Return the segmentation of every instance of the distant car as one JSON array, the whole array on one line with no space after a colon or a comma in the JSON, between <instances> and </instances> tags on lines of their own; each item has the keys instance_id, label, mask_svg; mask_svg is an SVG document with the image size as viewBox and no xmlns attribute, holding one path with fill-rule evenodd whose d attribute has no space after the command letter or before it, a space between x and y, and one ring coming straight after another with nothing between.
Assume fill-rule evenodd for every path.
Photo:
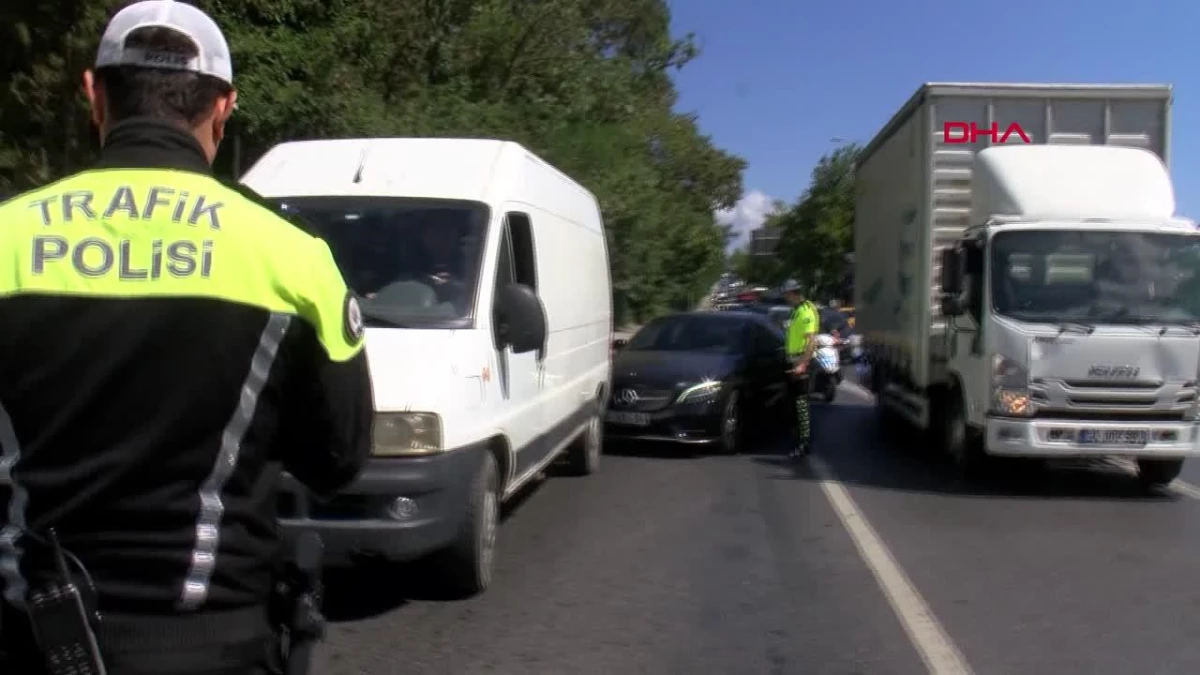
<instances>
[{"instance_id":1,"label":"distant car","mask_svg":"<svg viewBox=\"0 0 1200 675\"><path fill-rule=\"evenodd\" d=\"M786 331L793 312L793 308L787 305L768 305L768 315L772 321L782 329Z\"/></svg>"},{"instance_id":2,"label":"distant car","mask_svg":"<svg viewBox=\"0 0 1200 675\"><path fill-rule=\"evenodd\" d=\"M611 393L606 414L606 437L611 440L666 442L693 445L713 445L730 454L742 448L746 418L757 416L756 425L785 418L781 415L764 416L768 411L779 412L788 399L783 332L765 316L742 311L677 314L650 321L619 350L614 360Z\"/></svg>"},{"instance_id":3,"label":"distant car","mask_svg":"<svg viewBox=\"0 0 1200 675\"><path fill-rule=\"evenodd\" d=\"M778 304L763 302L742 305L736 308L739 311L744 311L764 316L768 318L771 322L782 330L786 330L787 325L790 319L793 309L789 306L785 304Z\"/></svg>"}]
</instances>

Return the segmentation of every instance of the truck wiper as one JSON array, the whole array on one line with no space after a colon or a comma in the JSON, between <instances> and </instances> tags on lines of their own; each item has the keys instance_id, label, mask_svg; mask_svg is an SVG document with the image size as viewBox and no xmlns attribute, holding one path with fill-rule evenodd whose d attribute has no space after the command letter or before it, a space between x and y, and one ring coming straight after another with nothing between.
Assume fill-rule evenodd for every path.
<instances>
[{"instance_id":1,"label":"truck wiper","mask_svg":"<svg viewBox=\"0 0 1200 675\"><path fill-rule=\"evenodd\" d=\"M1070 332L1081 333L1091 335L1095 330L1095 326L1089 323L1072 321L1059 323L1059 336L1066 332Z\"/></svg>"},{"instance_id":2,"label":"truck wiper","mask_svg":"<svg viewBox=\"0 0 1200 675\"><path fill-rule=\"evenodd\" d=\"M1166 324L1157 332L1160 337L1165 335L1169 332L1171 328L1178 328L1186 331L1195 336L1200 336L1200 323L1188 322L1189 323L1175 324Z\"/></svg>"},{"instance_id":3,"label":"truck wiper","mask_svg":"<svg viewBox=\"0 0 1200 675\"><path fill-rule=\"evenodd\" d=\"M1094 307L1088 312L1088 318L1098 319L1102 321L1114 321L1127 318L1130 313L1130 309L1126 306L1116 308L1107 312L1103 312Z\"/></svg>"}]
</instances>

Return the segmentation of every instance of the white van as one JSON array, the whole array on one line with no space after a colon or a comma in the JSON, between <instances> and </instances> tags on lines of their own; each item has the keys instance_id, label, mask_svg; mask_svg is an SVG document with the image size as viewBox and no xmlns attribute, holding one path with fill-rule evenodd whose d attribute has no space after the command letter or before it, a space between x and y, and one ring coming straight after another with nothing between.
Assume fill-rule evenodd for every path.
<instances>
[{"instance_id":1,"label":"white van","mask_svg":"<svg viewBox=\"0 0 1200 675\"><path fill-rule=\"evenodd\" d=\"M493 140L396 138L291 142L274 147L245 174L242 182L324 238L362 309L376 405L375 455L354 485L329 503L313 500L297 482L286 478L279 516L285 533L312 529L321 534L332 561L353 561L361 556L398 560L430 559L431 580L455 595L473 595L489 585L500 504L563 454L579 475L595 471L601 454L601 416L608 393L612 331L610 278L605 234L596 199L590 192L518 144Z\"/></svg>"}]
</instances>

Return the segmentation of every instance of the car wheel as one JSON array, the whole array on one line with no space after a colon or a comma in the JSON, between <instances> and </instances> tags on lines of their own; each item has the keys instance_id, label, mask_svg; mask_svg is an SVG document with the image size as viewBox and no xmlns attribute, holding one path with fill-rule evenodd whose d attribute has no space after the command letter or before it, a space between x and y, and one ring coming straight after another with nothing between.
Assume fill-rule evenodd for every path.
<instances>
[{"instance_id":1,"label":"car wheel","mask_svg":"<svg viewBox=\"0 0 1200 675\"><path fill-rule=\"evenodd\" d=\"M1144 488L1149 489L1164 487L1180 475L1184 459L1138 459L1136 463L1138 480Z\"/></svg>"},{"instance_id":2,"label":"car wheel","mask_svg":"<svg viewBox=\"0 0 1200 675\"><path fill-rule=\"evenodd\" d=\"M740 451L742 430L741 425L741 406L738 392L734 391L729 394L722 409L721 418L721 435L720 440L723 451L728 454L735 454Z\"/></svg>"},{"instance_id":3,"label":"car wheel","mask_svg":"<svg viewBox=\"0 0 1200 675\"><path fill-rule=\"evenodd\" d=\"M594 473L598 468L601 458L603 446L603 425L599 410L592 415L584 429L577 439L572 443L567 460L569 472L573 475L584 476ZM599 408L598 402L595 407Z\"/></svg>"},{"instance_id":4,"label":"car wheel","mask_svg":"<svg viewBox=\"0 0 1200 675\"><path fill-rule=\"evenodd\" d=\"M500 485L496 461L490 452L485 452L483 461L472 483L464 521L454 542L444 550L434 555L430 561L432 573L436 575L435 582L444 595L453 598L464 598L474 596L487 588L492 581L495 547L500 508Z\"/></svg>"}]
</instances>

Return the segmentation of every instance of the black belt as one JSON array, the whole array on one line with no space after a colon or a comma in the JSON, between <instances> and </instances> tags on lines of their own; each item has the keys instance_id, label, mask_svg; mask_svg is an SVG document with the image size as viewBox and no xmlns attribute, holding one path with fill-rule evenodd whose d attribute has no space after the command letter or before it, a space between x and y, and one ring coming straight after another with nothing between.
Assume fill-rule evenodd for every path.
<instances>
[{"instance_id":1,"label":"black belt","mask_svg":"<svg viewBox=\"0 0 1200 675\"><path fill-rule=\"evenodd\" d=\"M98 641L106 651L117 652L150 649L190 648L269 639L274 634L265 607L253 607L243 609L201 612L189 614L157 616L153 615L104 614L97 633Z\"/></svg>"}]
</instances>

